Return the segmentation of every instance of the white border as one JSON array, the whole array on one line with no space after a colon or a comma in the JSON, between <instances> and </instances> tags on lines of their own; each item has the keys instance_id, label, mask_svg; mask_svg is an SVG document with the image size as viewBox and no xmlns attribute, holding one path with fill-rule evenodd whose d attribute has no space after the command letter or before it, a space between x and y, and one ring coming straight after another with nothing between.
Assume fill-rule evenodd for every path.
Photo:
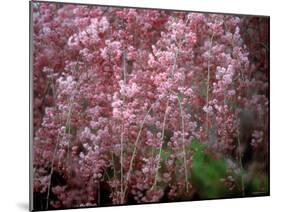
<instances>
[{"instance_id":1,"label":"white border","mask_svg":"<svg viewBox=\"0 0 281 212\"><path fill-rule=\"evenodd\" d=\"M28 184L29 170L28 172L29 150L28 146L29 138L29 72L28 68L29 60L29 21L28 0L9 0L1 2L0 13L0 50L1 54L0 71L0 98L0 170L0 212L13 211L28 211ZM279 131L281 127L280 121L281 97L280 92L281 68L280 38L281 40L280 25L280 8L278 4L279 0L266 0L268 1L257 0L148 0L66 0L69 2L81 2L85 3L114 5L133 6L201 11L235 13L263 15L270 15L271 19L271 39L270 43L271 61L271 100L270 98L271 107L271 197L237 199L161 204L102 208L82 209L76 209L76 211L92 211L97 210L101 211L120 210L126 212L137 211L153 211L158 210L169 211L173 210L186 211L215 211L219 212L226 211L233 212L249 210L257 212L264 211L280 207L279 201L280 197L279 191L281 178L280 171L280 156L281 144Z\"/></svg>"}]
</instances>

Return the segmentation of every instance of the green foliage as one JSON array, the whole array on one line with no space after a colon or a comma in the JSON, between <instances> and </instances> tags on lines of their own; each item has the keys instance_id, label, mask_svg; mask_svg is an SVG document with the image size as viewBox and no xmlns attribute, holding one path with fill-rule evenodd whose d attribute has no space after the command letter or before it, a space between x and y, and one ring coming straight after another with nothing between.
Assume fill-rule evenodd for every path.
<instances>
[{"instance_id":1,"label":"green foliage","mask_svg":"<svg viewBox=\"0 0 281 212\"><path fill-rule=\"evenodd\" d=\"M224 184L221 180L226 176L227 166L225 159L215 159L213 158L205 152L206 147L197 140L193 140L191 144L191 149L193 153L193 156L191 172L191 180L192 184L195 188L201 199L202 198L218 198L224 196L227 192Z\"/></svg>"},{"instance_id":2,"label":"green foliage","mask_svg":"<svg viewBox=\"0 0 281 212\"><path fill-rule=\"evenodd\" d=\"M162 150L161 157L161 161L163 161L163 162L168 160L169 158L172 154L172 150L169 148L163 148Z\"/></svg>"},{"instance_id":3,"label":"green foliage","mask_svg":"<svg viewBox=\"0 0 281 212\"><path fill-rule=\"evenodd\" d=\"M207 152L207 147L198 140L194 139L191 144L190 148L193 154L192 162L191 175L191 182L196 191L201 198L216 198L232 196L242 196L241 174L244 176L245 182L245 196L259 195L263 195L268 193L268 177L260 173L253 173L248 170L244 169L237 173L232 172L231 174L229 169L228 171L227 164L225 158L216 159L212 157L212 154ZM234 178L235 189L231 191L225 186L223 179L230 175Z\"/></svg>"},{"instance_id":4,"label":"green foliage","mask_svg":"<svg viewBox=\"0 0 281 212\"><path fill-rule=\"evenodd\" d=\"M252 176L246 183L245 187L245 191L246 195L263 195L268 194L268 189L269 187L268 182L268 177L266 176L262 176L261 174L257 174L257 176Z\"/></svg>"},{"instance_id":5,"label":"green foliage","mask_svg":"<svg viewBox=\"0 0 281 212\"><path fill-rule=\"evenodd\" d=\"M67 134L68 133L72 135L76 135L76 131L77 131L75 127L74 127L69 123L67 123L65 127L67 127L65 129Z\"/></svg>"}]
</instances>

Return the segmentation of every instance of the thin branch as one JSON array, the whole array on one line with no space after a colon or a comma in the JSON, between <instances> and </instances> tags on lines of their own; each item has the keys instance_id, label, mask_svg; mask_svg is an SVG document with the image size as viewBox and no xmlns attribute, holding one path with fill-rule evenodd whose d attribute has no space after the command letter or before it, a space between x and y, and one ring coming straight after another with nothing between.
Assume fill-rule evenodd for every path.
<instances>
[{"instance_id":1,"label":"thin branch","mask_svg":"<svg viewBox=\"0 0 281 212\"><path fill-rule=\"evenodd\" d=\"M208 61L207 66L208 67L207 74L207 81L206 85L207 83L206 94L206 106L208 109L209 103L209 91L210 75L210 57L213 40L214 34L213 32L211 39L211 42L210 47L208 53L209 53L208 57ZM206 128L207 140L209 136L209 128L208 124L209 120L209 114L210 113L206 112Z\"/></svg>"},{"instance_id":2,"label":"thin branch","mask_svg":"<svg viewBox=\"0 0 281 212\"><path fill-rule=\"evenodd\" d=\"M188 181L187 164L187 157L185 147L185 137L184 122L183 111L181 103L179 96L177 96L177 99L179 104L181 116L182 133L182 149L184 156L184 167L185 181L186 191L188 194Z\"/></svg>"},{"instance_id":3,"label":"thin branch","mask_svg":"<svg viewBox=\"0 0 281 212\"><path fill-rule=\"evenodd\" d=\"M243 170L242 155L241 150L240 137L240 133L238 128L237 131L237 135L238 147L238 151L239 163L241 171L241 185L242 195L245 196L245 188L244 181Z\"/></svg>"},{"instance_id":4,"label":"thin branch","mask_svg":"<svg viewBox=\"0 0 281 212\"><path fill-rule=\"evenodd\" d=\"M153 105L152 103L152 105L151 106L146 113L146 114L141 124L136 140L134 144L134 147L131 160L130 161L129 169L127 175L125 185L124 191L122 199L122 203L124 202L128 186L128 182L131 176L131 174L133 167L134 160L136 156L136 154L138 143L140 139L143 127L148 116L150 112L153 108L154 104L158 101L158 98Z\"/></svg>"},{"instance_id":5,"label":"thin branch","mask_svg":"<svg viewBox=\"0 0 281 212\"><path fill-rule=\"evenodd\" d=\"M49 205L49 200L51 185L51 181L53 173L54 167L55 156L57 153L58 148L59 144L59 140L60 132L58 132L57 141L55 148L54 153L52 157L51 169L49 182L48 183L47 195L46 202L46 209L48 209ZM70 134L70 125L71 119L72 105L70 101L71 101L71 97L69 97L69 108L70 106L68 113L66 122L65 126L69 127L68 128L68 134ZM69 157L70 141L69 139L67 150L67 161L69 161ZM66 128L62 137L63 138L64 138L66 134ZM75 86L74 91L77 89L78 81ZM59 159L60 161L60 158Z\"/></svg>"},{"instance_id":6,"label":"thin branch","mask_svg":"<svg viewBox=\"0 0 281 212\"><path fill-rule=\"evenodd\" d=\"M163 123L161 136L160 143L160 148L158 156L158 160L157 164L155 177L153 185L151 189L152 191L157 185L157 181L159 174L160 165L162 152L164 140L165 127L166 119L168 112L169 101L168 99L167 104L164 117Z\"/></svg>"},{"instance_id":7,"label":"thin branch","mask_svg":"<svg viewBox=\"0 0 281 212\"><path fill-rule=\"evenodd\" d=\"M122 118L121 134L121 138L120 160L120 175L121 193L121 198L120 196L121 201L120 201L122 204L123 198L122 200L123 192L123 183L124 178L123 167L123 160L124 142L124 121ZM127 73L126 66L126 52L124 52L123 55L123 62L122 60L123 68L123 77L124 85L126 85L126 71ZM125 96L122 96L123 103L122 108L122 113L123 111L123 107L125 100Z\"/></svg>"},{"instance_id":8,"label":"thin branch","mask_svg":"<svg viewBox=\"0 0 281 212\"><path fill-rule=\"evenodd\" d=\"M177 64L177 60L179 49L177 49L175 53L173 66L172 73L172 77L173 79L174 75L176 68Z\"/></svg>"},{"instance_id":9,"label":"thin branch","mask_svg":"<svg viewBox=\"0 0 281 212\"><path fill-rule=\"evenodd\" d=\"M57 137L56 142L57 140L54 152L52 158L51 168L49 180L48 185L47 191L46 204L46 209L50 208L49 207L49 200L51 185L51 181L53 173L54 167L55 156L57 153L57 151L59 143L59 138L60 134L59 131Z\"/></svg>"}]
</instances>

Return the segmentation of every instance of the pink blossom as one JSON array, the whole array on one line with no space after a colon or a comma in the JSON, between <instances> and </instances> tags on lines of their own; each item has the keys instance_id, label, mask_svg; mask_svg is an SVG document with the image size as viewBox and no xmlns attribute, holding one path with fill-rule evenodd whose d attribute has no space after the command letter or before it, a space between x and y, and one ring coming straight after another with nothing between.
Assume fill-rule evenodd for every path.
<instances>
[{"instance_id":1,"label":"pink blossom","mask_svg":"<svg viewBox=\"0 0 281 212\"><path fill-rule=\"evenodd\" d=\"M187 197L195 198L195 192L199 192L191 178L194 152L189 147L195 139L205 146L212 159L229 159L237 161L235 153L240 151L237 142L239 134L250 139L241 140L245 146L261 151L264 156L268 154L263 147L268 144L268 70L266 24L262 25L255 17L239 17L232 15L106 7L63 4L59 7L52 3L36 3L33 14L34 36L33 72L34 97L33 101L34 155L34 192L51 193L48 200L49 208L67 208L99 205L98 196L102 189L106 189L110 194L106 197L111 204L127 204L130 198L138 203L147 202L157 202L164 198L175 200ZM240 132L244 113L251 116L252 122L248 132ZM50 180L55 174L61 181L58 185ZM263 29L250 31L246 26L255 29L257 22ZM234 179L225 177L225 185ZM234 165L227 165L227 169L235 169Z\"/></svg>"}]
</instances>

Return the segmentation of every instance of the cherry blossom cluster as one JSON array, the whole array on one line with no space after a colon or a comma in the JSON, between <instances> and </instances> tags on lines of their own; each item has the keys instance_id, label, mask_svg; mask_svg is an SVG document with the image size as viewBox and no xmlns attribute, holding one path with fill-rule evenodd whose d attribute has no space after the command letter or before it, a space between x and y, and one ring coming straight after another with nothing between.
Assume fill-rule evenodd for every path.
<instances>
[{"instance_id":1,"label":"cherry blossom cluster","mask_svg":"<svg viewBox=\"0 0 281 212\"><path fill-rule=\"evenodd\" d=\"M257 30L245 32L254 18L229 15L111 7L45 3L33 3L33 125L34 129L33 154L33 192L44 194L44 209L150 202L158 202L167 200L192 199L197 190L191 179L193 152L190 146L193 140L198 140L208 148L215 158L227 158L236 161L236 152L241 153L243 144L256 148L268 146L268 63L265 52L261 52L251 46L266 44L266 39L262 33L256 42L250 39ZM247 115L254 121L247 122ZM231 174L225 179L234 179ZM231 182L230 190L235 187Z\"/></svg>"}]
</instances>

